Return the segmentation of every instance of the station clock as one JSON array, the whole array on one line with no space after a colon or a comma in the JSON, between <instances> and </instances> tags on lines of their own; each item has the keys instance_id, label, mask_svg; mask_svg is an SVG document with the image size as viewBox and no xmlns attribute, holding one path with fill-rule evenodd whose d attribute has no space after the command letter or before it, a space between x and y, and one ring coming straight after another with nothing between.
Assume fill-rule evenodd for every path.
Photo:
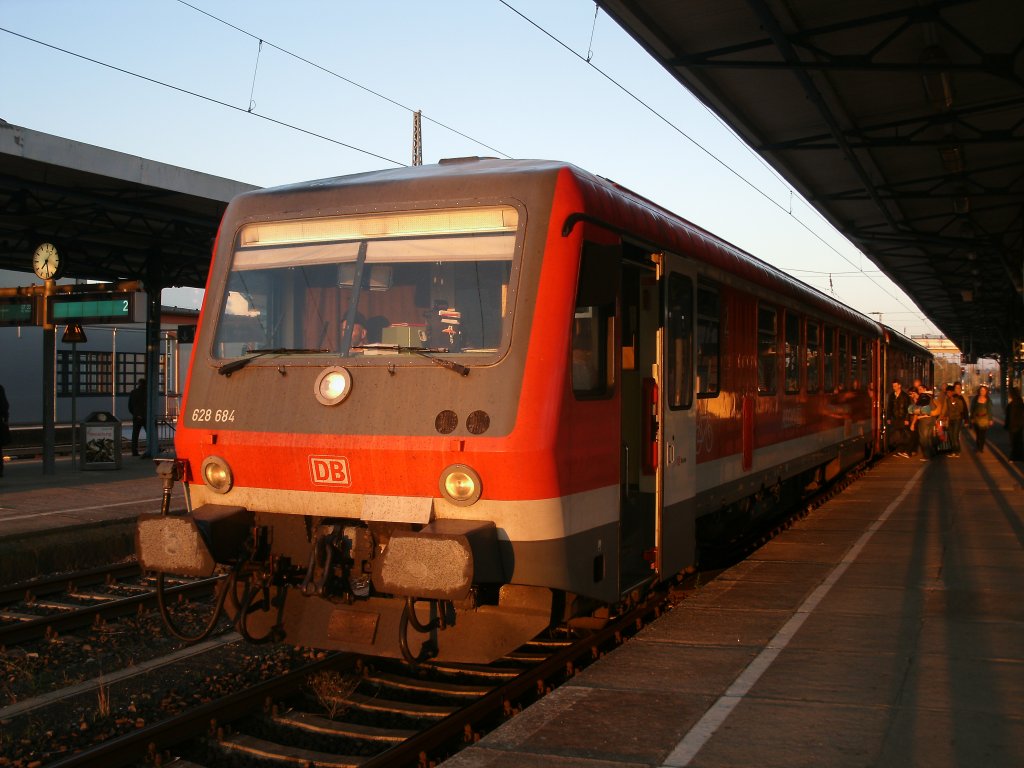
<instances>
[{"instance_id":1,"label":"station clock","mask_svg":"<svg viewBox=\"0 0 1024 768\"><path fill-rule=\"evenodd\" d=\"M42 243L35 250L32 259L33 270L38 277L45 280L60 278L63 273L63 262L57 249L52 243Z\"/></svg>"}]
</instances>

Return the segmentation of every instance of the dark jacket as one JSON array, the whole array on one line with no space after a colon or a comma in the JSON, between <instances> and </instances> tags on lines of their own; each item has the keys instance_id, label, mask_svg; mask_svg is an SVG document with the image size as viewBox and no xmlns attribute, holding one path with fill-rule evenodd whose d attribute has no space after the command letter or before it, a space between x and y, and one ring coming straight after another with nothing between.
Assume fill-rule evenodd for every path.
<instances>
[{"instance_id":1,"label":"dark jacket","mask_svg":"<svg viewBox=\"0 0 1024 768\"><path fill-rule=\"evenodd\" d=\"M139 420L145 420L147 411L147 394L144 386L137 386L129 393L128 408L134 419Z\"/></svg>"},{"instance_id":2,"label":"dark jacket","mask_svg":"<svg viewBox=\"0 0 1024 768\"><path fill-rule=\"evenodd\" d=\"M949 422L958 421L963 421L967 419L969 411L968 404L962 394L956 394L954 393L947 396L947 413Z\"/></svg>"},{"instance_id":3,"label":"dark jacket","mask_svg":"<svg viewBox=\"0 0 1024 768\"><path fill-rule=\"evenodd\" d=\"M972 399L970 415L971 421L975 427L988 428L991 424L992 419L991 398L983 402L979 402L977 395Z\"/></svg>"},{"instance_id":4,"label":"dark jacket","mask_svg":"<svg viewBox=\"0 0 1024 768\"><path fill-rule=\"evenodd\" d=\"M1019 398L1015 398L1010 401L1007 407L1006 414L1006 428L1012 432L1024 430L1024 402Z\"/></svg>"},{"instance_id":5,"label":"dark jacket","mask_svg":"<svg viewBox=\"0 0 1024 768\"><path fill-rule=\"evenodd\" d=\"M902 428L907 417L908 410L910 405L909 395L902 389L899 395L895 396L890 391L886 407L886 420L898 428Z\"/></svg>"}]
</instances>

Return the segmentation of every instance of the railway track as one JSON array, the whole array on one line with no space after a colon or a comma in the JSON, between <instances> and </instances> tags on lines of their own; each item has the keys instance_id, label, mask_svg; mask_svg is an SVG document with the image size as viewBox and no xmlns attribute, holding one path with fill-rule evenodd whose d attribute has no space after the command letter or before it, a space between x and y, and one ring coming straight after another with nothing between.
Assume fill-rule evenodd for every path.
<instances>
[{"instance_id":1,"label":"railway track","mask_svg":"<svg viewBox=\"0 0 1024 768\"><path fill-rule=\"evenodd\" d=\"M383 766L426 766L458 751L570 677L659 614L666 598L664 592L653 594L600 630L581 636L555 636L538 640L493 665L425 664L413 669L400 662L376 659L372 664L347 654L332 654L273 679L51 763L62 768L91 765L120 766L146 761L157 766L184 759L184 765L306 765L378 767Z\"/></svg>"},{"instance_id":2,"label":"railway track","mask_svg":"<svg viewBox=\"0 0 1024 768\"><path fill-rule=\"evenodd\" d=\"M87 627L100 621L109 621L156 606L156 581L142 574L137 563L121 563L37 579L0 589L0 646L10 646L36 641L53 635ZM167 589L168 596L174 599L201 599L211 595L217 578L195 580L179 579Z\"/></svg>"}]
</instances>

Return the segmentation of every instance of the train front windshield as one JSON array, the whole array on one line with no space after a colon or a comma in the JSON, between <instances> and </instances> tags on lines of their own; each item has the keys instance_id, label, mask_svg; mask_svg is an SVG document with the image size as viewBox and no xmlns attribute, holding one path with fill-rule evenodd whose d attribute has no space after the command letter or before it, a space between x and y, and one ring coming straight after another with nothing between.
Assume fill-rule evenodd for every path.
<instances>
[{"instance_id":1,"label":"train front windshield","mask_svg":"<svg viewBox=\"0 0 1024 768\"><path fill-rule=\"evenodd\" d=\"M212 353L219 358L236 358L264 350L362 357L369 363L408 354L429 351L493 357L501 351L509 327L519 213L511 206L482 207L252 223L240 229Z\"/></svg>"}]
</instances>

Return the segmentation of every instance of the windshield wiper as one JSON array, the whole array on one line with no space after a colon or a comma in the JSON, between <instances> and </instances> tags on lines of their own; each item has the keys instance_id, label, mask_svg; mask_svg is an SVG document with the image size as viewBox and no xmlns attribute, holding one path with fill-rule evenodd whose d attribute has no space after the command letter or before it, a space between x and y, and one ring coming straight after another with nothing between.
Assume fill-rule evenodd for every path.
<instances>
[{"instance_id":1,"label":"windshield wiper","mask_svg":"<svg viewBox=\"0 0 1024 768\"><path fill-rule=\"evenodd\" d=\"M449 359L434 357L435 353L447 353L451 350L444 348L405 346L394 344L375 344L355 345L351 349L382 350L416 353L422 356L438 365L445 367L463 376L467 376L471 370L467 367Z\"/></svg>"},{"instance_id":2,"label":"windshield wiper","mask_svg":"<svg viewBox=\"0 0 1024 768\"><path fill-rule=\"evenodd\" d=\"M273 349L251 350L245 353L250 356L237 359L221 365L217 368L217 372L222 375L228 375L244 367L257 358L265 355L274 354L282 354L293 355L322 353L329 351L324 349L271 348Z\"/></svg>"}]
</instances>

